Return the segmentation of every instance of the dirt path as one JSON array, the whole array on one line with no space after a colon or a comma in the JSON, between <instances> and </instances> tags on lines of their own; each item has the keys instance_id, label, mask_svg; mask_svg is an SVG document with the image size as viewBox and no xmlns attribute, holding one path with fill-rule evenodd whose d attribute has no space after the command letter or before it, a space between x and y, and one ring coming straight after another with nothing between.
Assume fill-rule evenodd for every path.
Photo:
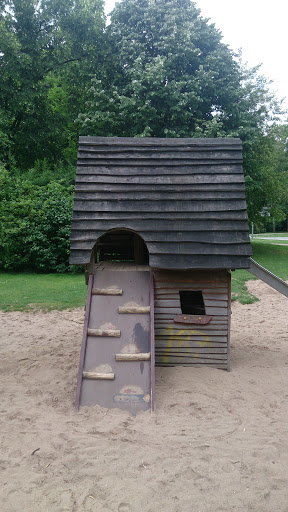
<instances>
[{"instance_id":1,"label":"dirt path","mask_svg":"<svg viewBox=\"0 0 288 512\"><path fill-rule=\"evenodd\" d=\"M259 281L248 281L249 290L262 299L256 304L243 306L237 303L233 305L232 340L232 369L230 373L213 369L165 368L156 370L156 414L143 413L134 418L123 412L95 407L82 409L78 416L72 412L84 312L80 310L43 314L1 313L1 407L0 503L2 512L159 512L288 512L288 300Z\"/></svg>"}]
</instances>

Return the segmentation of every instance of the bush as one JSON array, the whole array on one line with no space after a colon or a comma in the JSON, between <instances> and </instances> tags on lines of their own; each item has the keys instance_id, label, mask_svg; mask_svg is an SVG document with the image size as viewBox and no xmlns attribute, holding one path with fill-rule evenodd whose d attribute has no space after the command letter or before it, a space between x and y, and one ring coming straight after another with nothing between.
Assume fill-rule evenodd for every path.
<instances>
[{"instance_id":1,"label":"bush","mask_svg":"<svg viewBox=\"0 0 288 512\"><path fill-rule=\"evenodd\" d=\"M26 270L52 272L63 272L69 268L69 240L73 201L73 186L66 187L58 181L53 181L44 186L36 185L26 179L22 179L19 175L12 175L3 167L0 171L0 268L7 270Z\"/></svg>"}]
</instances>

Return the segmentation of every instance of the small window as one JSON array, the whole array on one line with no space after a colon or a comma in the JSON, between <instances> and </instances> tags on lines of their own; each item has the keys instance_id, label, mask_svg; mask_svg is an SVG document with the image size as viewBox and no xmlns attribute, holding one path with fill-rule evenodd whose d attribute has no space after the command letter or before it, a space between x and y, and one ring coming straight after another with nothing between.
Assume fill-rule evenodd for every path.
<instances>
[{"instance_id":1,"label":"small window","mask_svg":"<svg viewBox=\"0 0 288 512\"><path fill-rule=\"evenodd\" d=\"M179 291L182 314L195 315L205 315L205 307L203 299L202 291L188 291Z\"/></svg>"}]
</instances>

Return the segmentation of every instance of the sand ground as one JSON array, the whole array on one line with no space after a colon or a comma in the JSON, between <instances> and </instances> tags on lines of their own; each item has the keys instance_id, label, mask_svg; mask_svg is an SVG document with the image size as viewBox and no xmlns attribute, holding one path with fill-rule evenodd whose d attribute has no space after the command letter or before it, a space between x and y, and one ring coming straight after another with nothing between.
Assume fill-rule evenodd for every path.
<instances>
[{"instance_id":1,"label":"sand ground","mask_svg":"<svg viewBox=\"0 0 288 512\"><path fill-rule=\"evenodd\" d=\"M99 407L84 408L76 415L73 410L76 379L83 324L83 310L30 314L17 312L0 314L1 332L1 397L0 508L2 512L218 512L288 512L288 300L259 281L249 281L249 289L262 300L252 305L233 304L231 373L209 368L157 368L156 373L156 411L151 418L150 412L131 417L124 411L103 409Z\"/></svg>"}]
</instances>

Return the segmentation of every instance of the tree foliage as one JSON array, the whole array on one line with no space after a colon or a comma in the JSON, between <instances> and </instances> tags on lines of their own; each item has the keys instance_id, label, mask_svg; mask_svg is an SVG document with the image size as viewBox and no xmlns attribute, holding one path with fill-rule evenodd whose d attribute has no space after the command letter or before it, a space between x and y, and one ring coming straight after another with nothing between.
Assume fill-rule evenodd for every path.
<instances>
[{"instance_id":1,"label":"tree foliage","mask_svg":"<svg viewBox=\"0 0 288 512\"><path fill-rule=\"evenodd\" d=\"M0 70L1 74L0 97L0 129L2 156L2 161L7 161L10 149L20 168L28 168L38 159L48 158L52 163L63 157L63 153L74 142L76 133L74 122L84 102L86 88L91 74L95 74L99 63L96 56L101 54L101 41L104 25L103 4L102 0L7 0L0 3ZM5 136L1 135L1 126Z\"/></svg>"},{"instance_id":2,"label":"tree foliage","mask_svg":"<svg viewBox=\"0 0 288 512\"><path fill-rule=\"evenodd\" d=\"M68 268L69 260L69 238L72 212L73 192L73 187L67 187L56 181L51 182L45 186L38 186L19 177L12 177L6 169L0 168L0 268L8 270L59 271L63 271Z\"/></svg>"}]
</instances>

